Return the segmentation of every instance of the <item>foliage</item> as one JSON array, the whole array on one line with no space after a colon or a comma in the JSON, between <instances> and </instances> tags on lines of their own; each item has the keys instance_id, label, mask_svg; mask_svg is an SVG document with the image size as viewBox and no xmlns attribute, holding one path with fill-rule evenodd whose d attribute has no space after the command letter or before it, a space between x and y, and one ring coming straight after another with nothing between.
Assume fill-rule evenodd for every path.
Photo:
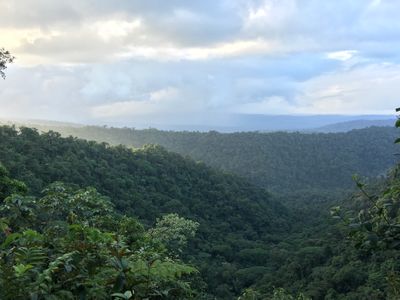
<instances>
[{"instance_id":1,"label":"foliage","mask_svg":"<svg viewBox=\"0 0 400 300\"><path fill-rule=\"evenodd\" d=\"M136 270L150 269L147 278L158 280L151 269L156 273L171 268L168 261L146 264L165 254L175 262L179 272L180 259L198 267L200 274L194 274L194 287L208 292L196 295L200 299L234 299L241 295L241 299L293 299L297 297L316 299L384 299L393 295L399 290L398 276L400 256L397 249L388 247L379 251L353 247L347 238L354 226L347 229L330 219L327 208L333 204L345 208L349 206L346 201L338 201L348 186L347 175L356 171L368 175L380 175L390 165L392 149L388 143L394 130L386 128L371 128L344 134L322 135L248 133L227 135L212 133L166 133L148 130L152 134L171 139L169 143L174 144L177 140L172 136L186 135L194 140L183 140L196 151L205 151L216 161L262 186L267 182L273 186L276 195L272 196L241 178L210 169L204 165L169 152L158 146L148 146L132 151L125 147L85 141L70 137L62 138L55 132L40 133L28 128L0 127L0 157L13 176L28 183L31 193L37 196L44 188L46 194L40 200L43 215L52 215L76 222L85 218L86 226L98 228L112 223L113 217L97 218L94 207L97 198L111 199L113 205L102 206L98 211L117 211L140 218L146 228L155 224L151 229L146 230L128 217L120 226L127 241L138 249L145 243L152 245L148 257L135 256L135 264L130 266ZM30 217L33 197L23 197L27 207L22 210L27 219L19 218L20 210L15 208L15 221L26 227L35 221ZM92 207L89 211L74 209L81 196L77 195L78 186L93 186L106 196L100 196L94 189L85 189L85 205ZM32 264L17 263L12 271L18 274L30 273ZM351 207L352 211L369 207L364 195L353 197L360 206ZM113 291L115 298L128 299L134 295L130 290ZM147 292L146 286L125 275L124 281L139 284L135 289ZM338 218L357 217L350 213L343 216L338 206L335 212ZM20 196L11 196L9 201L22 204ZM118 129L106 129L118 138ZM366 194L374 194L372 189L364 186ZM197 236L187 241L196 227ZM47 185L55 181L64 181L61 191L59 183ZM112 264L123 270L122 262ZM378 179L376 184L382 188L382 180ZM188 221L171 212L193 220ZM199 136L207 147L203 148ZM288 204L287 208L277 202ZM175 147L184 147L178 142Z\"/></svg>"},{"instance_id":2,"label":"foliage","mask_svg":"<svg viewBox=\"0 0 400 300\"><path fill-rule=\"evenodd\" d=\"M299 296L293 296L286 292L284 289L281 288L279 289L274 290L273 297L272 296L271 300L308 300L310 299L306 297L302 294L297 295Z\"/></svg>"},{"instance_id":3,"label":"foliage","mask_svg":"<svg viewBox=\"0 0 400 300\"><path fill-rule=\"evenodd\" d=\"M331 214L336 218L341 220L342 224L346 226L346 232L358 254L370 267L380 263L381 267L374 276L381 278L380 282L381 288L387 296L388 299L396 299L400 298L400 265L398 262L400 258L400 215L399 211L400 203L400 181L399 170L400 166L396 166L387 179L382 183L378 185L369 185L355 178L359 193L353 197L354 203L351 208L334 207Z\"/></svg>"},{"instance_id":4,"label":"foliage","mask_svg":"<svg viewBox=\"0 0 400 300\"><path fill-rule=\"evenodd\" d=\"M0 48L0 75L4 80L5 78L5 72L4 72L7 68L7 64L13 63L14 57L10 54L11 53L3 48Z\"/></svg>"},{"instance_id":5,"label":"foliage","mask_svg":"<svg viewBox=\"0 0 400 300\"><path fill-rule=\"evenodd\" d=\"M400 264L398 263L400 246L400 165L398 164L384 181L378 182L367 182L360 180L356 175L353 178L359 191L352 199L354 201L350 207L344 207L337 206L332 208L331 213L333 217L340 220L345 227L348 236L351 240L358 254L370 267L378 263L382 266L374 275L375 279L381 278L381 285L380 289L384 291L387 299L400 299ZM400 127L399 118L396 123L396 128ZM395 144L399 143L399 139L395 139ZM354 274L350 275L354 278Z\"/></svg>"},{"instance_id":6,"label":"foliage","mask_svg":"<svg viewBox=\"0 0 400 300\"><path fill-rule=\"evenodd\" d=\"M157 228L146 231L137 220L116 213L110 201L92 188L75 190L60 183L55 183L45 190L43 198L37 198L14 194L7 196L0 205L0 215L2 227L0 231L0 299L174 299L189 299L195 296L187 277L198 272L195 268L183 263L176 255L169 252L160 239L153 239L153 233ZM166 215L165 219L177 219L188 224L193 222L178 217ZM192 236L196 226L192 226L190 234Z\"/></svg>"},{"instance_id":7,"label":"foliage","mask_svg":"<svg viewBox=\"0 0 400 300\"><path fill-rule=\"evenodd\" d=\"M14 179L10 179L7 169L0 163L0 201L10 195L16 193L23 194L27 192L27 188L25 184L24 183Z\"/></svg>"},{"instance_id":8,"label":"foliage","mask_svg":"<svg viewBox=\"0 0 400 300\"><path fill-rule=\"evenodd\" d=\"M40 134L35 130L27 128L16 129L12 127L0 127L0 157L12 176L27 183L32 194L38 196L43 189L47 194L42 201L52 199L43 204L50 214L66 215L58 203L65 202L66 212L79 199L65 187L67 191L57 191L58 195L66 193L71 196L59 198L51 196L53 192L52 182L61 181L77 187L93 186L102 194L110 198L116 209L123 214L138 217L146 226L151 226L160 220L152 233L169 249L174 251L173 255L180 255L187 261L193 264L201 271L202 277L198 281L198 285L204 285L208 291L224 299L230 299L260 278L240 280L240 270L248 268L249 263L235 254L247 249L260 248L267 252L265 243L274 243L280 239L282 234L290 230L289 213L285 207L272 199L266 191L249 184L246 180L211 169L205 165L169 152L158 146L148 146L134 151L122 146L112 147L104 143L100 144L72 138L62 138L55 132ZM88 206L92 206L97 196L89 188L85 197ZM182 233L189 234L198 226L197 235L188 242L187 247L182 247L186 240ZM197 223L187 223L176 217L162 218L169 213L177 213L182 217L190 219ZM77 211L71 218L90 218L89 212ZM164 227L175 228L167 239L166 233L161 237L160 233ZM256 266L265 267L268 262L260 259ZM227 265L233 266L227 271ZM110 210L105 207L100 210Z\"/></svg>"},{"instance_id":9,"label":"foliage","mask_svg":"<svg viewBox=\"0 0 400 300\"><path fill-rule=\"evenodd\" d=\"M272 295L266 296L268 295L263 295L254 289L248 288L243 293L238 299L239 300L262 300L267 298L271 300L312 300L301 293L299 295L295 296L292 295L285 290L286 289L280 288L274 289Z\"/></svg>"},{"instance_id":10,"label":"foliage","mask_svg":"<svg viewBox=\"0 0 400 300\"><path fill-rule=\"evenodd\" d=\"M34 125L42 130L55 130L66 136L70 135L100 142L107 142L113 145L123 144L129 147L141 147L147 144L158 144L169 150L205 163L210 166L240 175L255 184L279 195L295 192L308 192L313 189L331 191L353 188L351 177L355 173L373 177L384 174L395 162L393 155L395 148L393 141L397 136L396 129L388 127L373 127L342 133L324 134L320 133L278 132L253 132L219 133L214 131L206 132L193 132L185 131L179 132L151 129L113 128L94 126L78 126Z\"/></svg>"},{"instance_id":11,"label":"foliage","mask_svg":"<svg viewBox=\"0 0 400 300\"><path fill-rule=\"evenodd\" d=\"M165 245L166 245L169 250L178 254L182 252L183 248L187 245L188 238L193 238L199 226L199 223L188 220L185 219L176 214L168 214L157 220L156 226L152 229L150 229L149 233L152 239L156 240Z\"/></svg>"}]
</instances>

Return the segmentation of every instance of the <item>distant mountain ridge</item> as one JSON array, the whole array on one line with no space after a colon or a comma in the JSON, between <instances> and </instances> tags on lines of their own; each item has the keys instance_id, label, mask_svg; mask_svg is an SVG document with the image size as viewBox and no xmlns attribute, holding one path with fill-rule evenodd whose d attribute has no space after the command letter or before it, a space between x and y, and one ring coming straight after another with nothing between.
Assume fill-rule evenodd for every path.
<instances>
[{"instance_id":1,"label":"distant mountain ridge","mask_svg":"<svg viewBox=\"0 0 400 300\"><path fill-rule=\"evenodd\" d=\"M234 130L230 131L264 131L268 132L275 131L306 131L313 129L340 123L363 120L370 122L386 120L391 121L393 125L394 116L388 115L232 115L232 122Z\"/></svg>"},{"instance_id":2,"label":"distant mountain ridge","mask_svg":"<svg viewBox=\"0 0 400 300\"><path fill-rule=\"evenodd\" d=\"M332 124L321 127L311 130L313 132L329 133L346 132L357 129L361 129L370 127L374 126L381 127L393 127L394 125L395 119L393 118L394 119L372 120L364 120L366 119L355 120L344 122Z\"/></svg>"},{"instance_id":3,"label":"distant mountain ridge","mask_svg":"<svg viewBox=\"0 0 400 300\"><path fill-rule=\"evenodd\" d=\"M395 115L282 115L232 114L230 115L212 115L209 120L205 120L201 123L193 124L167 124L137 123L133 121L128 123L124 123L106 122L109 127L117 127L121 128L126 127L141 129L156 128L160 130L187 131L198 131L202 132L215 131L226 133L255 131L266 132L281 131L324 132L326 126L326 132L331 132L329 126L337 126L340 124L350 122L356 122L353 129L363 128L361 123L365 121L365 128L374 125L381 126L382 122L391 122L395 119ZM13 124L32 126L51 127L82 127L86 125L64 122L37 120L0 120L0 123L8 125ZM103 126L97 123L97 124L92 122L92 126ZM332 132L343 131L341 130L332 130Z\"/></svg>"}]
</instances>

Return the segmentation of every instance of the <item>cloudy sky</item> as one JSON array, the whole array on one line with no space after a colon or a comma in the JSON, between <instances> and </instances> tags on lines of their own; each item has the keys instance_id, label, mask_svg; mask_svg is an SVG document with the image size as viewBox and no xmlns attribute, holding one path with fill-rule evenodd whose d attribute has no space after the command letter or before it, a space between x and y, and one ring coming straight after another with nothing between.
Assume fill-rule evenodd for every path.
<instances>
[{"instance_id":1,"label":"cloudy sky","mask_svg":"<svg viewBox=\"0 0 400 300\"><path fill-rule=\"evenodd\" d=\"M392 0L185 0L0 0L0 46L10 50L17 58L7 71L7 80L0 80L0 118L29 118L91 123L102 123L142 121L187 123L203 122L213 115L236 113L256 114L391 114L400 103L400 1Z\"/></svg>"}]
</instances>

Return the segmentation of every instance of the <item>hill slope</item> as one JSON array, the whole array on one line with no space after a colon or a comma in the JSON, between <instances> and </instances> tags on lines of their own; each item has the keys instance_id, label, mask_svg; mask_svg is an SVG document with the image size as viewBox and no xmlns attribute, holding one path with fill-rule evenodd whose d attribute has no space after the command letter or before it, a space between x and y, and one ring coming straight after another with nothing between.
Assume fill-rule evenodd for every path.
<instances>
[{"instance_id":1,"label":"hill slope","mask_svg":"<svg viewBox=\"0 0 400 300\"><path fill-rule=\"evenodd\" d=\"M362 129L374 126L385 127L393 127L394 122L395 124L395 119L375 120L365 120L361 119L359 120L355 120L326 125L309 131L312 131L310 132L332 133L342 132L346 132L357 129Z\"/></svg>"},{"instance_id":2,"label":"hill slope","mask_svg":"<svg viewBox=\"0 0 400 300\"><path fill-rule=\"evenodd\" d=\"M244 287L233 283L236 279L235 271L222 276L224 262L229 263L238 271L244 266L235 254L245 249L252 249L267 242L275 242L279 235L287 231L289 222L287 221L288 211L280 204L271 200L268 194L262 189L258 188L239 178L213 170L206 166L167 151L159 146L151 146L133 151L122 146L116 147L70 138L61 138L58 133L52 132L40 135L34 129L22 128L19 132L12 127L2 126L0 130L0 160L8 169L12 176L27 183L33 193L38 194L48 184L55 181L61 181L82 186L94 186L102 193L110 197L121 212L136 216L148 224L154 223L155 219L166 213L175 212L200 223L199 231L187 254L189 260L197 264L203 272L211 290L215 290L220 286L225 284L230 287L219 292L219 297L228 299ZM212 264L212 272L209 271Z\"/></svg>"},{"instance_id":3,"label":"hill slope","mask_svg":"<svg viewBox=\"0 0 400 300\"><path fill-rule=\"evenodd\" d=\"M132 147L141 147L146 144L158 144L170 150L203 162L211 166L243 176L259 186L281 193L291 191L319 189L340 189L353 187L351 176L356 173L373 177L383 174L394 164L396 151L393 142L396 137L396 129L388 127L373 127L342 133L332 133L328 134L316 133L312 134L280 132L268 133L246 132L227 134L212 132L205 133L197 132L184 132L162 131L153 129L139 130L124 128L111 128L91 126L77 128L69 127L60 127L54 128L66 136L70 135L92 140L105 141L115 145L122 144ZM40 129L48 129L47 126Z\"/></svg>"},{"instance_id":4,"label":"hill slope","mask_svg":"<svg viewBox=\"0 0 400 300\"><path fill-rule=\"evenodd\" d=\"M54 132L39 135L35 130L24 128L19 132L9 127L0 127L0 157L16 177L25 180L37 195L47 182L60 180L81 185L93 185L112 199L120 211L138 216L148 224L154 223L154 218L168 212L175 212L200 222L199 232L184 256L185 260L199 268L212 296L203 299L235 299L241 290L251 287L261 294L258 299L270 299L275 287L284 287L289 293L297 294L301 291L313 299L384 299L389 289L386 281L388 268L392 269L392 251L380 257L369 256L350 245L343 226L336 227L324 206L331 206L337 199L330 189L332 185L312 191L290 189L282 191L280 199L289 198L284 193L296 191L297 197L290 207L291 211L272 200L266 192L237 177L212 170L205 165L169 152L158 146L149 146L132 151L122 146L115 147L71 138L62 138ZM359 155L358 166L363 167L361 174L371 166L375 171L382 167L384 153L389 153L388 160L392 160L395 150L384 151L380 146L393 148L393 143L385 140L395 132L386 128L371 128L344 134L317 134L309 135L282 133L271 134L243 133L224 135L213 132L207 134L189 133L170 133L172 137L183 135L193 143L187 147L202 146L194 137L203 137L207 145L211 145L210 155L218 155L215 149L221 149L221 158L240 149L263 145L260 139L275 157L286 155L286 159L308 168L308 176L322 176L324 156L335 157L334 153L339 153L338 157L346 160L325 163L331 168L336 165L346 171L354 169L353 160ZM235 158L252 160L250 150ZM330 203L318 204L319 198L324 197L324 190ZM117 138L120 130L103 128ZM149 131L156 136L169 137L163 132ZM298 173L298 165L291 165L291 173ZM247 166L242 162L243 169L251 170L256 164ZM355 202L352 196L350 203L342 202L345 208ZM202 288L202 281L198 279L196 286ZM294 203L299 204L299 210L293 210ZM284 295L278 299L290 299ZM231 153L224 149L235 149ZM268 137L267 142L260 137ZM369 153L371 149L378 152ZM395 262L399 259L396 253Z\"/></svg>"}]
</instances>

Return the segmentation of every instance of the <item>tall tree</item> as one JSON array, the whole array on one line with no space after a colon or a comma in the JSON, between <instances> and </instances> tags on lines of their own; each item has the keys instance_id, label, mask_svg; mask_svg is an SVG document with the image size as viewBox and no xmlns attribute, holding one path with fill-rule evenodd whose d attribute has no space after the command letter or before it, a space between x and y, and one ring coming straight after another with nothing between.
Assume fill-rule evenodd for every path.
<instances>
[{"instance_id":1,"label":"tall tree","mask_svg":"<svg viewBox=\"0 0 400 300\"><path fill-rule=\"evenodd\" d=\"M0 48L0 75L4 80L5 78L5 72L4 72L7 68L7 64L9 64L13 62L14 58L9 51L5 50L4 48Z\"/></svg>"}]
</instances>

